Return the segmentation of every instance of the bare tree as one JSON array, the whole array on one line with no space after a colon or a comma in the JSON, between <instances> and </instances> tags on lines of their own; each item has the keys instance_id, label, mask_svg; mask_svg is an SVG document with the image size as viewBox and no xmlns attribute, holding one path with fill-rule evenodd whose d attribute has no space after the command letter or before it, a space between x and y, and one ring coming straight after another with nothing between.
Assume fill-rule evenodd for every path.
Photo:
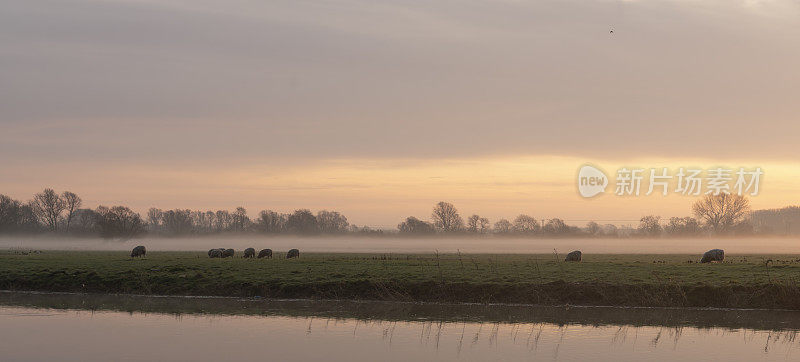
<instances>
[{"instance_id":1,"label":"bare tree","mask_svg":"<svg viewBox=\"0 0 800 362\"><path fill-rule=\"evenodd\" d=\"M247 215L246 209L242 207L237 207L235 211L232 214L233 223L233 227L239 231L243 231L250 225L251 221Z\"/></svg>"},{"instance_id":2,"label":"bare tree","mask_svg":"<svg viewBox=\"0 0 800 362\"><path fill-rule=\"evenodd\" d=\"M540 230L540 226L536 219L528 215L522 214L514 219L513 226L514 231L518 233L534 233Z\"/></svg>"},{"instance_id":3,"label":"bare tree","mask_svg":"<svg viewBox=\"0 0 800 362\"><path fill-rule=\"evenodd\" d=\"M159 231L162 223L163 215L163 210L156 208L150 208L147 213L147 222L150 226L150 230L155 231Z\"/></svg>"},{"instance_id":4,"label":"bare tree","mask_svg":"<svg viewBox=\"0 0 800 362\"><path fill-rule=\"evenodd\" d=\"M478 231L478 226L480 218L480 216L476 214L471 215L467 220L467 230L472 233L477 233Z\"/></svg>"},{"instance_id":5,"label":"bare tree","mask_svg":"<svg viewBox=\"0 0 800 362\"><path fill-rule=\"evenodd\" d=\"M286 226L292 232L300 234L312 234L318 232L318 223L316 218L310 210L306 209L300 209L288 216Z\"/></svg>"},{"instance_id":6,"label":"bare tree","mask_svg":"<svg viewBox=\"0 0 800 362\"><path fill-rule=\"evenodd\" d=\"M444 232L453 232L461 230L463 227L463 221L455 207L450 203L444 202L440 202L433 208L432 216L434 225L440 230Z\"/></svg>"},{"instance_id":7,"label":"bare tree","mask_svg":"<svg viewBox=\"0 0 800 362\"><path fill-rule=\"evenodd\" d=\"M701 230L698 222L695 218L691 217L671 217L668 224L665 228L665 231L669 234L673 236L681 236L694 235L699 234Z\"/></svg>"},{"instance_id":8,"label":"bare tree","mask_svg":"<svg viewBox=\"0 0 800 362\"><path fill-rule=\"evenodd\" d=\"M101 235L105 238L121 238L125 239L130 238L145 232L145 224L138 213L134 212L128 208L123 206L116 206L109 208L104 206L100 206L96 209L97 219L97 225Z\"/></svg>"},{"instance_id":9,"label":"bare tree","mask_svg":"<svg viewBox=\"0 0 800 362\"><path fill-rule=\"evenodd\" d=\"M717 195L708 194L693 204L693 210L694 214L716 233L723 233L728 231L738 223L742 222L745 218L750 210L750 205L749 200L742 196L733 194L721 193Z\"/></svg>"},{"instance_id":10,"label":"bare tree","mask_svg":"<svg viewBox=\"0 0 800 362\"><path fill-rule=\"evenodd\" d=\"M638 231L642 234L653 237L657 236L661 234L662 228L660 224L660 216L649 215L641 218L640 223L638 227Z\"/></svg>"},{"instance_id":11,"label":"bare tree","mask_svg":"<svg viewBox=\"0 0 800 362\"><path fill-rule=\"evenodd\" d=\"M95 211L90 209L78 209L75 213L72 224L72 232L80 234L92 234L97 232L97 223L99 217Z\"/></svg>"},{"instance_id":12,"label":"bare tree","mask_svg":"<svg viewBox=\"0 0 800 362\"><path fill-rule=\"evenodd\" d=\"M618 230L617 226L616 226L612 224L605 224L602 228L602 233L607 236L612 236L616 237L619 236Z\"/></svg>"},{"instance_id":13,"label":"bare tree","mask_svg":"<svg viewBox=\"0 0 800 362\"><path fill-rule=\"evenodd\" d=\"M264 210L260 212L260 213L257 225L260 230L267 233L278 233L283 231L285 227L287 217L278 213L274 211L268 210Z\"/></svg>"},{"instance_id":14,"label":"bare tree","mask_svg":"<svg viewBox=\"0 0 800 362\"><path fill-rule=\"evenodd\" d=\"M566 225L562 219L556 218L548 220L542 228L545 233L557 235L565 234L570 232L570 227Z\"/></svg>"},{"instance_id":15,"label":"bare tree","mask_svg":"<svg viewBox=\"0 0 800 362\"><path fill-rule=\"evenodd\" d=\"M494 226L494 232L500 234L506 234L510 233L513 229L513 227L511 223L506 219L501 219L495 223Z\"/></svg>"},{"instance_id":16,"label":"bare tree","mask_svg":"<svg viewBox=\"0 0 800 362\"><path fill-rule=\"evenodd\" d=\"M435 229L433 225L427 222L420 220L412 216L407 218L404 222L398 224L398 229L400 233L407 234L427 234L434 233Z\"/></svg>"},{"instance_id":17,"label":"bare tree","mask_svg":"<svg viewBox=\"0 0 800 362\"><path fill-rule=\"evenodd\" d=\"M489 219L484 217L481 217L478 221L478 232L481 233L487 233L491 231L491 225Z\"/></svg>"},{"instance_id":18,"label":"bare tree","mask_svg":"<svg viewBox=\"0 0 800 362\"><path fill-rule=\"evenodd\" d=\"M66 231L70 231L70 226L76 211L82 206L82 199L76 194L69 191L64 191L61 196L61 198L65 204L66 216Z\"/></svg>"},{"instance_id":19,"label":"bare tree","mask_svg":"<svg viewBox=\"0 0 800 362\"><path fill-rule=\"evenodd\" d=\"M29 204L24 204L5 195L0 194L0 232L35 231L39 229L40 225L38 219L33 212Z\"/></svg>"},{"instance_id":20,"label":"bare tree","mask_svg":"<svg viewBox=\"0 0 800 362\"><path fill-rule=\"evenodd\" d=\"M198 233L205 233L209 231L206 227L207 223L206 217L207 219L207 214L203 211L198 210L196 211L191 211L190 216L191 221L193 226L192 227L193 230Z\"/></svg>"},{"instance_id":21,"label":"bare tree","mask_svg":"<svg viewBox=\"0 0 800 362\"><path fill-rule=\"evenodd\" d=\"M215 230L216 220L216 213L213 211L209 210L205 212L206 216L205 217L205 223L206 221L205 229L207 232L211 232Z\"/></svg>"},{"instance_id":22,"label":"bare tree","mask_svg":"<svg viewBox=\"0 0 800 362\"><path fill-rule=\"evenodd\" d=\"M215 228L218 232L227 230L231 227L232 219L231 214L226 210L217 210L215 218Z\"/></svg>"},{"instance_id":23,"label":"bare tree","mask_svg":"<svg viewBox=\"0 0 800 362\"><path fill-rule=\"evenodd\" d=\"M349 224L346 217L335 211L322 210L318 212L316 217L318 222L319 230L324 233L339 233L346 232Z\"/></svg>"},{"instance_id":24,"label":"bare tree","mask_svg":"<svg viewBox=\"0 0 800 362\"><path fill-rule=\"evenodd\" d=\"M19 225L20 213L19 211L22 205L19 201L13 199L5 195L0 194L0 232L16 231Z\"/></svg>"},{"instance_id":25,"label":"bare tree","mask_svg":"<svg viewBox=\"0 0 800 362\"><path fill-rule=\"evenodd\" d=\"M488 232L490 228L490 224L488 219L484 217L480 217L479 215L475 214L468 218L467 223L467 230L472 233L484 233Z\"/></svg>"},{"instance_id":26,"label":"bare tree","mask_svg":"<svg viewBox=\"0 0 800 362\"><path fill-rule=\"evenodd\" d=\"M601 228L599 224L593 221L591 221L587 223L586 227L586 231L589 235L594 236L595 236L601 233Z\"/></svg>"},{"instance_id":27,"label":"bare tree","mask_svg":"<svg viewBox=\"0 0 800 362\"><path fill-rule=\"evenodd\" d=\"M41 221L52 231L56 231L62 214L66 207L64 200L52 189L48 188L43 191L43 192L35 194L33 199L30 204L34 212Z\"/></svg>"},{"instance_id":28,"label":"bare tree","mask_svg":"<svg viewBox=\"0 0 800 362\"><path fill-rule=\"evenodd\" d=\"M161 213L161 217L160 219L165 233L172 235L185 235L193 233L193 225L191 215L191 210L187 209L175 209L173 210L168 210Z\"/></svg>"}]
</instances>

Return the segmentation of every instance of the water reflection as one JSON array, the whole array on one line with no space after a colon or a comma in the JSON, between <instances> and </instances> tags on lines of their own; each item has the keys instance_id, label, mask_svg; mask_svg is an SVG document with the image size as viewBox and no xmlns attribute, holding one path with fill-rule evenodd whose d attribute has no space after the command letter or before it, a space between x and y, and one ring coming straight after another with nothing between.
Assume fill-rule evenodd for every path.
<instances>
[{"instance_id":1,"label":"water reflection","mask_svg":"<svg viewBox=\"0 0 800 362\"><path fill-rule=\"evenodd\" d=\"M300 361L324 359L328 361L423 360L616 360L621 361L694 359L699 360L791 360L799 358L797 335L800 313L785 311L750 311L594 308L463 305L252 300L216 298L134 297L126 296L17 293L1 292L0 297L0 352L4 360L262 360Z\"/></svg>"},{"instance_id":2,"label":"water reflection","mask_svg":"<svg viewBox=\"0 0 800 362\"><path fill-rule=\"evenodd\" d=\"M130 295L18 292L0 291L0 305L40 308L98 310L170 314L269 315L329 318L347 318L363 320L410 321L548 323L559 325L577 324L597 326L612 325L677 327L682 326L705 328L722 327L735 329L740 328L767 330L800 330L800 312L785 310L702 309L680 308L636 308L557 306L410 303L372 301L290 300L226 298L214 297L137 296Z\"/></svg>"}]
</instances>

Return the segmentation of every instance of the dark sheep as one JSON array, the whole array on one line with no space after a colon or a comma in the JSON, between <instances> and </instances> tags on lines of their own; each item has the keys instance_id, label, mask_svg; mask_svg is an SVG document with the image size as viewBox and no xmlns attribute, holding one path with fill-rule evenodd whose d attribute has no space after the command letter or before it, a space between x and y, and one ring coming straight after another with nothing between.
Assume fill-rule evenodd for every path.
<instances>
[{"instance_id":1,"label":"dark sheep","mask_svg":"<svg viewBox=\"0 0 800 362\"><path fill-rule=\"evenodd\" d=\"M720 249L711 249L703 254L703 256L700 262L702 263L719 262L723 262L724 260L724 250Z\"/></svg>"},{"instance_id":2,"label":"dark sheep","mask_svg":"<svg viewBox=\"0 0 800 362\"><path fill-rule=\"evenodd\" d=\"M272 254L273 254L271 249L264 249L259 252L257 257L260 258L272 258Z\"/></svg>"},{"instance_id":3,"label":"dark sheep","mask_svg":"<svg viewBox=\"0 0 800 362\"><path fill-rule=\"evenodd\" d=\"M215 250L219 250L217 249L210 249L208 252L208 256L210 257L214 257L212 255Z\"/></svg>"},{"instance_id":4,"label":"dark sheep","mask_svg":"<svg viewBox=\"0 0 800 362\"><path fill-rule=\"evenodd\" d=\"M292 258L299 258L299 256L300 254L298 249L292 249L287 252L286 257L287 259Z\"/></svg>"},{"instance_id":5,"label":"dark sheep","mask_svg":"<svg viewBox=\"0 0 800 362\"><path fill-rule=\"evenodd\" d=\"M222 258L223 256L223 249L212 249L210 250L209 251L209 257L212 258Z\"/></svg>"},{"instance_id":6,"label":"dark sheep","mask_svg":"<svg viewBox=\"0 0 800 362\"><path fill-rule=\"evenodd\" d=\"M255 255L255 249L253 248L246 248L244 251L243 259L244 258L253 258Z\"/></svg>"},{"instance_id":7,"label":"dark sheep","mask_svg":"<svg viewBox=\"0 0 800 362\"><path fill-rule=\"evenodd\" d=\"M233 257L235 253L235 250L233 249L226 249L222 251L222 257L225 258L229 257Z\"/></svg>"},{"instance_id":8,"label":"dark sheep","mask_svg":"<svg viewBox=\"0 0 800 362\"><path fill-rule=\"evenodd\" d=\"M145 247L140 245L141 246L136 246L132 251L130 256L133 258L134 257L144 257L146 254L146 249Z\"/></svg>"},{"instance_id":9,"label":"dark sheep","mask_svg":"<svg viewBox=\"0 0 800 362\"><path fill-rule=\"evenodd\" d=\"M576 262L580 262L582 258L582 254L581 251L576 250L571 252L566 255L565 261L569 262L573 261Z\"/></svg>"}]
</instances>

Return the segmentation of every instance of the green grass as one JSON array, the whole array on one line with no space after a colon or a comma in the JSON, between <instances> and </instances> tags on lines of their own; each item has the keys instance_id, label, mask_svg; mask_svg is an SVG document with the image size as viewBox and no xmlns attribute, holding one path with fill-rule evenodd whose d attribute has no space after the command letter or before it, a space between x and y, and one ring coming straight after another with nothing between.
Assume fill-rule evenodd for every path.
<instances>
[{"instance_id":1,"label":"green grass","mask_svg":"<svg viewBox=\"0 0 800 362\"><path fill-rule=\"evenodd\" d=\"M424 301L618 305L747 307L800 309L800 255L730 255L723 264L697 264L698 255L585 255L581 263L564 263L562 255L516 255L331 254L303 253L300 259L211 259L203 252L150 252L145 259L132 259L124 252L46 251L41 254L24 255L7 250L0 252L0 289L80 292L297 298L366 299Z\"/></svg>"}]
</instances>

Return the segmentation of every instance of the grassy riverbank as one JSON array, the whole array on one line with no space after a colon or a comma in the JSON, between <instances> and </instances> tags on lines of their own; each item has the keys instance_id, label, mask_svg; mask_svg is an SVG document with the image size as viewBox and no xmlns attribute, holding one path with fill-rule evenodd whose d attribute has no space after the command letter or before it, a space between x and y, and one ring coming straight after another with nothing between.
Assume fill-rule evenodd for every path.
<instances>
[{"instance_id":1,"label":"grassy riverbank","mask_svg":"<svg viewBox=\"0 0 800 362\"><path fill-rule=\"evenodd\" d=\"M361 299L414 301L531 303L548 305L559 304L648 306L671 306L800 309L800 255L731 255L723 264L697 264L697 255L585 255L582 263L564 263L562 255L525 255L319 254L303 254L300 259L210 259L203 252L151 252L146 259L132 260L123 252L46 251L41 254L26 254L6 250L0 252L0 289L77 292L296 298Z\"/></svg>"}]
</instances>

